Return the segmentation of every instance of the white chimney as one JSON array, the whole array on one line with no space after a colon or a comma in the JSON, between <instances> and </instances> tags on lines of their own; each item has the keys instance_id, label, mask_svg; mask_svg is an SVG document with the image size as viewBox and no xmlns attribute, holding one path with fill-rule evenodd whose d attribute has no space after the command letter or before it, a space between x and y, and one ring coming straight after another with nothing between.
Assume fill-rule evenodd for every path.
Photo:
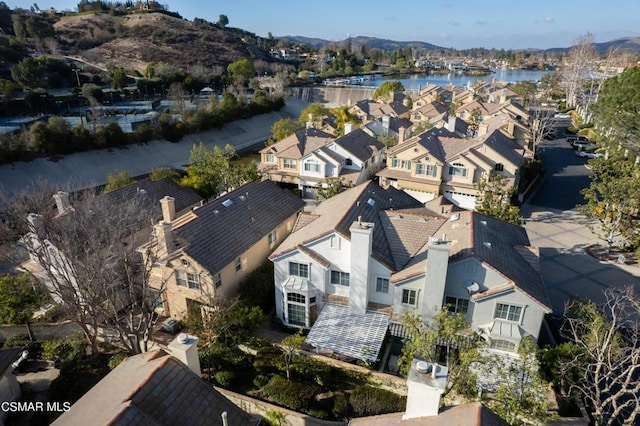
<instances>
[{"instance_id":1,"label":"white chimney","mask_svg":"<svg viewBox=\"0 0 640 426\"><path fill-rule=\"evenodd\" d=\"M404 127L400 127L398 130L398 144L400 144L404 142L406 133L406 128Z\"/></svg>"},{"instance_id":2,"label":"white chimney","mask_svg":"<svg viewBox=\"0 0 640 426\"><path fill-rule=\"evenodd\" d=\"M455 133L456 120L456 116L452 114L450 116L449 114L448 120L446 125L446 129L451 132L454 133Z\"/></svg>"},{"instance_id":3,"label":"white chimney","mask_svg":"<svg viewBox=\"0 0 640 426\"><path fill-rule=\"evenodd\" d=\"M201 371L197 346L199 339L198 337L184 333L181 334L169 344L167 348L170 354L182 362L199 377L201 377Z\"/></svg>"},{"instance_id":4,"label":"white chimney","mask_svg":"<svg viewBox=\"0 0 640 426\"><path fill-rule=\"evenodd\" d=\"M441 397L444 392L448 376L448 367L430 363L414 359L411 366L407 380L408 393L405 413L402 418L404 420L423 417L438 416Z\"/></svg>"},{"instance_id":5,"label":"white chimney","mask_svg":"<svg viewBox=\"0 0 640 426\"><path fill-rule=\"evenodd\" d=\"M387 133L390 127L390 116L386 115L382 116L382 124L384 130L385 128L385 134Z\"/></svg>"},{"instance_id":6,"label":"white chimney","mask_svg":"<svg viewBox=\"0 0 640 426\"><path fill-rule=\"evenodd\" d=\"M163 222L171 222L175 219L176 215L175 206L175 198L168 196L164 196L160 201L162 209Z\"/></svg>"},{"instance_id":7,"label":"white chimney","mask_svg":"<svg viewBox=\"0 0 640 426\"><path fill-rule=\"evenodd\" d=\"M53 195L59 215L65 214L71 207L68 192L59 191Z\"/></svg>"},{"instance_id":8,"label":"white chimney","mask_svg":"<svg viewBox=\"0 0 640 426\"><path fill-rule=\"evenodd\" d=\"M344 125L344 133L345 135L352 132L353 130L353 123L349 122L345 122Z\"/></svg>"},{"instance_id":9,"label":"white chimney","mask_svg":"<svg viewBox=\"0 0 640 426\"><path fill-rule=\"evenodd\" d=\"M170 254L173 251L174 245L172 230L170 222L161 221L154 226L154 230L157 241L158 246L157 248L158 252L158 256L162 256Z\"/></svg>"},{"instance_id":10,"label":"white chimney","mask_svg":"<svg viewBox=\"0 0 640 426\"><path fill-rule=\"evenodd\" d=\"M349 312L359 314L365 314L368 303L368 288L370 269L370 262L372 250L374 223L362 222L360 216L357 221L350 226L351 240L351 263L349 293Z\"/></svg>"},{"instance_id":11,"label":"white chimney","mask_svg":"<svg viewBox=\"0 0 640 426\"><path fill-rule=\"evenodd\" d=\"M430 237L428 241L428 246L425 273L425 288L424 295L422 302L422 314L423 318L432 318L435 313L434 306L439 307L443 305L444 296L448 269L449 255L451 248L451 244L445 241L439 240L434 237Z\"/></svg>"}]
</instances>

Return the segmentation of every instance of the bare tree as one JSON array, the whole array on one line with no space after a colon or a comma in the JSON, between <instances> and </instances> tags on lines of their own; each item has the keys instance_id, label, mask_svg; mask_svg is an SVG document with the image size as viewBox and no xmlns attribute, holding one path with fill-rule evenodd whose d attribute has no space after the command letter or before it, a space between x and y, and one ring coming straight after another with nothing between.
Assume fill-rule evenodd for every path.
<instances>
[{"instance_id":1,"label":"bare tree","mask_svg":"<svg viewBox=\"0 0 640 426\"><path fill-rule=\"evenodd\" d=\"M632 286L620 289L609 289L605 291L605 302L601 305L597 305L593 302L574 302L567 305L566 312L567 319L562 333L578 347L573 360L561 364L559 375L577 369L585 374L569 386L570 391L582 397L593 411L594 417L597 425L635 424L640 413L640 332L638 321L640 317L640 301Z\"/></svg>"},{"instance_id":2,"label":"bare tree","mask_svg":"<svg viewBox=\"0 0 640 426\"><path fill-rule=\"evenodd\" d=\"M529 111L529 115L531 142L529 147L534 154L536 153L539 146L544 137L552 133L555 133L553 112L547 109L543 109L535 107Z\"/></svg>"},{"instance_id":3,"label":"bare tree","mask_svg":"<svg viewBox=\"0 0 640 426\"><path fill-rule=\"evenodd\" d=\"M158 318L154 311L160 294L150 297L149 279L153 264L159 257L148 251L143 258L136 250L140 243L148 239L155 210L151 206L151 201L144 194L128 199L113 194L98 196L91 191L75 195L73 206L69 205L67 193L57 192L56 197L57 211L51 208L51 192L35 191L29 194L21 194L0 205L4 206L0 231L0 238L7 243L19 241L27 252L30 260L22 264L23 269L32 274L62 308L68 319L76 322L82 329L95 354L97 350L98 339L105 336L134 355L148 349L152 329Z\"/></svg>"},{"instance_id":4,"label":"bare tree","mask_svg":"<svg viewBox=\"0 0 640 426\"><path fill-rule=\"evenodd\" d=\"M581 101L581 93L584 81L596 70L596 59L597 55L593 45L593 34L588 32L576 39L572 47L564 61L561 72L561 83L566 92L566 101L568 106L577 106Z\"/></svg>"}]
</instances>

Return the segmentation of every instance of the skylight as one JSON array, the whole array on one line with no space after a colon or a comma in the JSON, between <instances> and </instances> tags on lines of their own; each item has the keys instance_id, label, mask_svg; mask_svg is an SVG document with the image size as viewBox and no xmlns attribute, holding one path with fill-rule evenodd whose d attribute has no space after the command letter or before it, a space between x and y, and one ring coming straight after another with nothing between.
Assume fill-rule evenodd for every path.
<instances>
[{"instance_id":1,"label":"skylight","mask_svg":"<svg viewBox=\"0 0 640 426\"><path fill-rule=\"evenodd\" d=\"M230 207L233 203L234 202L230 199L228 199L224 201L223 200L222 205L225 207Z\"/></svg>"}]
</instances>

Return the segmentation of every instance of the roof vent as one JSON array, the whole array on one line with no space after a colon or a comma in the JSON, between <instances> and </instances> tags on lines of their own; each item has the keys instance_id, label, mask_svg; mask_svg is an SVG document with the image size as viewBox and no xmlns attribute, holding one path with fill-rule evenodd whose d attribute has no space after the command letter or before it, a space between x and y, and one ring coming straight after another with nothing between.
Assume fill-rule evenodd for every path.
<instances>
[{"instance_id":1,"label":"roof vent","mask_svg":"<svg viewBox=\"0 0 640 426\"><path fill-rule=\"evenodd\" d=\"M137 192L143 195L147 193L146 189L142 188L137 188Z\"/></svg>"},{"instance_id":2,"label":"roof vent","mask_svg":"<svg viewBox=\"0 0 640 426\"><path fill-rule=\"evenodd\" d=\"M213 212L215 215L219 214L219 210L215 209L217 210L213 210Z\"/></svg>"},{"instance_id":3,"label":"roof vent","mask_svg":"<svg viewBox=\"0 0 640 426\"><path fill-rule=\"evenodd\" d=\"M432 369L432 365L424 361L418 361L416 364L416 371L423 374L431 372Z\"/></svg>"},{"instance_id":4,"label":"roof vent","mask_svg":"<svg viewBox=\"0 0 640 426\"><path fill-rule=\"evenodd\" d=\"M480 222L481 224L486 226L487 225L487 221L485 220L481 220Z\"/></svg>"},{"instance_id":5,"label":"roof vent","mask_svg":"<svg viewBox=\"0 0 640 426\"><path fill-rule=\"evenodd\" d=\"M458 213L453 214L450 218L450 220L451 222L456 221L460 219L460 214Z\"/></svg>"},{"instance_id":6,"label":"roof vent","mask_svg":"<svg viewBox=\"0 0 640 426\"><path fill-rule=\"evenodd\" d=\"M374 200L371 198L370 197L367 201L367 204L373 207L375 204L375 200Z\"/></svg>"},{"instance_id":7,"label":"roof vent","mask_svg":"<svg viewBox=\"0 0 640 426\"><path fill-rule=\"evenodd\" d=\"M483 242L483 245L488 248L491 248L492 245L491 242Z\"/></svg>"},{"instance_id":8,"label":"roof vent","mask_svg":"<svg viewBox=\"0 0 640 426\"><path fill-rule=\"evenodd\" d=\"M181 333L178 337L178 342L182 344L186 344L189 340L189 338L188 334L184 333Z\"/></svg>"},{"instance_id":9,"label":"roof vent","mask_svg":"<svg viewBox=\"0 0 640 426\"><path fill-rule=\"evenodd\" d=\"M467 285L467 290L470 296L476 293L480 290L480 287L478 283L474 281L468 286Z\"/></svg>"},{"instance_id":10,"label":"roof vent","mask_svg":"<svg viewBox=\"0 0 640 426\"><path fill-rule=\"evenodd\" d=\"M440 240L436 237L431 236L430 238L429 236L428 242L429 244L433 244L436 245L440 244Z\"/></svg>"},{"instance_id":11,"label":"roof vent","mask_svg":"<svg viewBox=\"0 0 640 426\"><path fill-rule=\"evenodd\" d=\"M233 204L233 201L230 199L228 199L222 202L222 204L223 206L228 208L229 207Z\"/></svg>"},{"instance_id":12,"label":"roof vent","mask_svg":"<svg viewBox=\"0 0 640 426\"><path fill-rule=\"evenodd\" d=\"M243 195L239 196L239 198L241 201L245 201L246 199L247 198Z\"/></svg>"}]
</instances>

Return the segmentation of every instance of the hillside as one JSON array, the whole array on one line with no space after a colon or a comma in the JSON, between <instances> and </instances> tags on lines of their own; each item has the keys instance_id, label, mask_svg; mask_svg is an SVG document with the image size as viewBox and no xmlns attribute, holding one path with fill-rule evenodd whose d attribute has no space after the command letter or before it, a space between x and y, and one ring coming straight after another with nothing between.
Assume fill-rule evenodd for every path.
<instances>
[{"instance_id":1,"label":"hillside","mask_svg":"<svg viewBox=\"0 0 640 426\"><path fill-rule=\"evenodd\" d=\"M147 13L121 16L114 16L107 14L86 14L63 17L54 24L54 29L60 43L59 48L62 53L83 58L89 61L104 65L109 63L129 69L141 70L150 62L163 62L185 69L195 65L207 68L226 67L230 63L239 59L248 58L270 60L268 53L252 45L243 42L241 30L225 29L202 23L196 23L160 13Z\"/></svg>"},{"instance_id":2,"label":"hillside","mask_svg":"<svg viewBox=\"0 0 640 426\"><path fill-rule=\"evenodd\" d=\"M355 46L365 46L371 48L377 48L383 50L396 50L408 47L418 50L436 50L444 48L429 43L417 41L397 41L372 37L360 36L350 38L350 42ZM332 44L344 44L347 40L335 42L317 38L310 38L302 36L286 36L277 37L279 38L294 43L307 45L317 48L327 47Z\"/></svg>"},{"instance_id":3,"label":"hillside","mask_svg":"<svg viewBox=\"0 0 640 426\"><path fill-rule=\"evenodd\" d=\"M640 52L640 37L625 37L623 38L615 39L610 41L598 43L594 43L594 46L597 52L604 53L608 52L610 49L621 50L626 50L636 52ZM547 49L547 51L554 52L567 52L571 47L559 47L557 48L553 48Z\"/></svg>"}]
</instances>

